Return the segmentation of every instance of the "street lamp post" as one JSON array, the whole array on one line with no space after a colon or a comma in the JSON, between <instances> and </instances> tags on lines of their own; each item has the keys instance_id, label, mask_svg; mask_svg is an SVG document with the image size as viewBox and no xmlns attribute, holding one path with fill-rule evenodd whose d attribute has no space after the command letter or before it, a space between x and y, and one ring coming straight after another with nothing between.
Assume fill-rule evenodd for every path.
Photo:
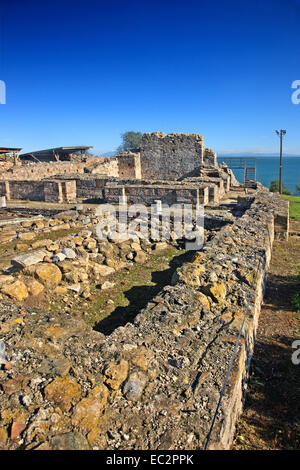
<instances>
[{"instance_id":1,"label":"street lamp post","mask_svg":"<svg viewBox=\"0 0 300 470\"><path fill-rule=\"evenodd\" d=\"M280 131L276 130L276 134L280 137L280 161L279 178L279 193L282 194L282 136L286 134L286 130L281 129Z\"/></svg>"}]
</instances>

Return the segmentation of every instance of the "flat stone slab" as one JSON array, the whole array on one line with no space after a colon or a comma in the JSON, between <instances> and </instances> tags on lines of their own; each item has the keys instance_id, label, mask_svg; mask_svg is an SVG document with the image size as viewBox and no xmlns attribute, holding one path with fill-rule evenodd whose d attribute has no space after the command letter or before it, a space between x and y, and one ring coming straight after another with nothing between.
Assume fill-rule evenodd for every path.
<instances>
[{"instance_id":1,"label":"flat stone slab","mask_svg":"<svg viewBox=\"0 0 300 470\"><path fill-rule=\"evenodd\" d=\"M33 252L24 254L23 254L16 257L11 260L11 264L15 266L23 268L27 266L30 266L43 261L44 257L48 254L45 251L41 250Z\"/></svg>"},{"instance_id":2,"label":"flat stone slab","mask_svg":"<svg viewBox=\"0 0 300 470\"><path fill-rule=\"evenodd\" d=\"M39 215L37 216L30 217L18 218L4 219L0 221L0 226L10 225L15 224L19 224L23 222L35 222L35 221L44 219L45 218L41 215Z\"/></svg>"}]
</instances>

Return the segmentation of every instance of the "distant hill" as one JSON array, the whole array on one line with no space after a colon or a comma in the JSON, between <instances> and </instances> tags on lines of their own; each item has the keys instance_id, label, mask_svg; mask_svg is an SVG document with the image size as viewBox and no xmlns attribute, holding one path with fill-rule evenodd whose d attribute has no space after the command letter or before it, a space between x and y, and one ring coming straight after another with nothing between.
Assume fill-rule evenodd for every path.
<instances>
[{"instance_id":1,"label":"distant hill","mask_svg":"<svg viewBox=\"0 0 300 470\"><path fill-rule=\"evenodd\" d=\"M250 157L254 158L267 157L279 157L279 153L253 153L249 152L241 153L243 152L236 153L232 152L234 153L217 153L218 157L221 158L240 157ZM283 153L283 157L292 157L299 158L300 156L300 155L294 154L287 154Z\"/></svg>"},{"instance_id":2,"label":"distant hill","mask_svg":"<svg viewBox=\"0 0 300 470\"><path fill-rule=\"evenodd\" d=\"M109 152L101 153L102 156L108 157L112 157L118 152L116 151L111 151Z\"/></svg>"}]
</instances>

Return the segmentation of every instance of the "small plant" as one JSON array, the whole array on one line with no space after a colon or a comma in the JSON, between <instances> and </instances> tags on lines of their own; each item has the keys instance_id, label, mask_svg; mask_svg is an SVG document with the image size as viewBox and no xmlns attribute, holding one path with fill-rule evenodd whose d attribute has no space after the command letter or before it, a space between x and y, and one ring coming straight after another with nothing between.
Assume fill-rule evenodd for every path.
<instances>
[{"instance_id":1,"label":"small plant","mask_svg":"<svg viewBox=\"0 0 300 470\"><path fill-rule=\"evenodd\" d=\"M270 185L270 189L269 187L270 192L279 192L279 181L277 180L273 180ZM292 193L282 182L282 194L288 195L292 195Z\"/></svg>"},{"instance_id":2,"label":"small plant","mask_svg":"<svg viewBox=\"0 0 300 470\"><path fill-rule=\"evenodd\" d=\"M300 292L297 292L293 294L292 299L292 303L295 308L300 311Z\"/></svg>"}]
</instances>

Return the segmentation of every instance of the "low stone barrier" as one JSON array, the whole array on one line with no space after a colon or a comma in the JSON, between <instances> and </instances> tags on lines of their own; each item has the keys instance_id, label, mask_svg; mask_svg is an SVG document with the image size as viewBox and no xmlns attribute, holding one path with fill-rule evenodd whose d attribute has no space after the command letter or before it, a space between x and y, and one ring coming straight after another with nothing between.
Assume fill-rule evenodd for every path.
<instances>
[{"instance_id":1,"label":"low stone barrier","mask_svg":"<svg viewBox=\"0 0 300 470\"><path fill-rule=\"evenodd\" d=\"M3 305L1 338L7 345L7 356L14 364L10 373L0 371L1 395L2 442L9 448L42 449L160 449L229 449L232 441L236 420L242 408L243 390L246 385L263 294L266 271L269 263L274 235L274 221L277 215L277 206L288 218L288 204L281 204L279 197L262 190L255 193L244 212L219 228L200 251L195 252L193 260L179 268L173 278L172 285L165 287L136 317L134 321L116 329L109 337L93 330L82 321L62 315L29 312L23 319L17 308ZM236 355L221 404L212 429L212 425L226 374L236 346ZM8 440L7 430L11 425L16 434L15 440ZM21 329L22 335L16 336Z\"/></svg>"}]
</instances>

